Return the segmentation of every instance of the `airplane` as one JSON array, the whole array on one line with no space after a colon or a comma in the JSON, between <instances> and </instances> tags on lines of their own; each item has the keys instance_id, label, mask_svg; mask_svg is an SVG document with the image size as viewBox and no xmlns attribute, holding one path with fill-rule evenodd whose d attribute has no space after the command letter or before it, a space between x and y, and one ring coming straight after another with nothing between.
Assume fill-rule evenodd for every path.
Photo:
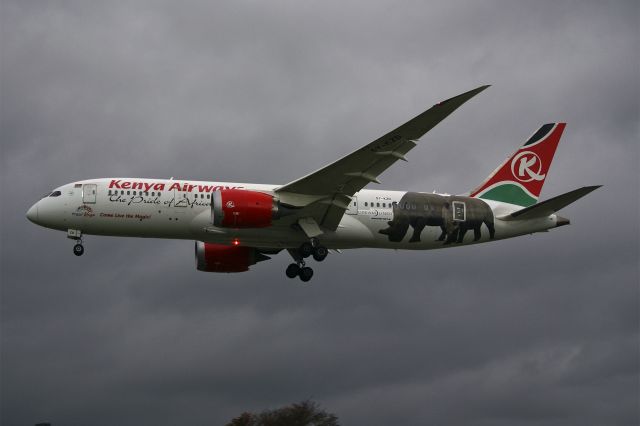
<instances>
[{"instance_id":1,"label":"airplane","mask_svg":"<svg viewBox=\"0 0 640 426\"><path fill-rule=\"evenodd\" d=\"M175 179L106 178L77 181L56 188L28 209L26 216L31 222L51 229L64 231L75 243L73 253L80 257L84 252L83 239L84 235L98 235L195 240L196 269L209 272L242 272L286 249L294 261L286 267L286 276L306 282L312 278L313 270L305 260L311 257L318 262L324 261L330 251L339 253L346 249L371 248L419 250L446 248L482 243L546 231L569 224L569 220L556 213L601 186L586 186L538 203L539 196L566 123L545 123L475 189L464 195L366 189L367 184L380 183L378 177L397 161L406 161L405 155L418 144L420 138L462 105L490 86L482 86L439 103L401 126L319 170L283 185L198 181Z\"/></svg>"}]
</instances>

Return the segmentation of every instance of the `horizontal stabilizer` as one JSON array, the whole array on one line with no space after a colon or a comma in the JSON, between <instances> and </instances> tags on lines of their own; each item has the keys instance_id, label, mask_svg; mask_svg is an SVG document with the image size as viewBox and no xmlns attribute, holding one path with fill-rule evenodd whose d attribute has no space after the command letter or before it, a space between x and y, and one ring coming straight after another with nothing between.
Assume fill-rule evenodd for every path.
<instances>
[{"instance_id":1,"label":"horizontal stabilizer","mask_svg":"<svg viewBox=\"0 0 640 426\"><path fill-rule=\"evenodd\" d=\"M569 192L520 210L505 216L499 218L503 220L523 220L549 216L581 198L600 187L600 185L596 186L589 186L580 188Z\"/></svg>"}]
</instances>

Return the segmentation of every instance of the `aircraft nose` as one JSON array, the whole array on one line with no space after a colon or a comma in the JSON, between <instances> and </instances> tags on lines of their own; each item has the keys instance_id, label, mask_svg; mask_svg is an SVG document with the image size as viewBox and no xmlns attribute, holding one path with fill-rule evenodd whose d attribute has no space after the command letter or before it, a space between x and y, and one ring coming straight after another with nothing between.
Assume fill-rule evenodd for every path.
<instances>
[{"instance_id":1,"label":"aircraft nose","mask_svg":"<svg viewBox=\"0 0 640 426\"><path fill-rule=\"evenodd\" d=\"M38 217L38 208L37 203L32 206L29 209L26 214L27 219L34 223L37 223Z\"/></svg>"}]
</instances>

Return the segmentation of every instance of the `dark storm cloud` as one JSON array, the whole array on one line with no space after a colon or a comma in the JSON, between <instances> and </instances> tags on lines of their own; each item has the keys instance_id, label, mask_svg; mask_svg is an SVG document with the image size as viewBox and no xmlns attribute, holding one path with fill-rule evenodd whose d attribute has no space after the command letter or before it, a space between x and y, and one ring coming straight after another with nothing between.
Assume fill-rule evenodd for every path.
<instances>
[{"instance_id":1,"label":"dark storm cloud","mask_svg":"<svg viewBox=\"0 0 640 426\"><path fill-rule=\"evenodd\" d=\"M358 4L315 2L116 2L112 3L4 1L1 6L0 116L2 144L2 424L28 424L46 420L58 424L220 424L244 410L259 410L313 397L348 424L388 425L449 424L636 424L638 420L638 155L639 115L637 2L365 2ZM285 253L238 276L195 272L192 242L88 237L86 256L76 259L63 235L28 224L23 213L45 191L72 180L119 175L284 183L307 173L368 142L441 100L483 84L494 84L434 129L410 155L408 164L397 165L382 176L383 188L460 193L472 188L545 121L569 122L542 195L548 197L591 183L605 186L564 211L573 225L543 234L480 246L430 252L358 251L329 256L309 287L284 279Z\"/></svg>"}]
</instances>

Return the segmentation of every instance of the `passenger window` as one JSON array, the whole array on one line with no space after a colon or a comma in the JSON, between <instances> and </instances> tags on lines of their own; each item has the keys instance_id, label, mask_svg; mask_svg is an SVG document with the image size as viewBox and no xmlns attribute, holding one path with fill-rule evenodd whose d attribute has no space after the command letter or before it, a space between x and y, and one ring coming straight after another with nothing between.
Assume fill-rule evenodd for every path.
<instances>
[{"instance_id":1,"label":"passenger window","mask_svg":"<svg viewBox=\"0 0 640 426\"><path fill-rule=\"evenodd\" d=\"M207 199L210 199L210 195L208 193L207 195Z\"/></svg>"},{"instance_id":2,"label":"passenger window","mask_svg":"<svg viewBox=\"0 0 640 426\"><path fill-rule=\"evenodd\" d=\"M366 202L364 202L364 206L367 207L368 205L368 203Z\"/></svg>"},{"instance_id":3,"label":"passenger window","mask_svg":"<svg viewBox=\"0 0 640 426\"><path fill-rule=\"evenodd\" d=\"M380 207L380 203L376 203L376 207Z\"/></svg>"},{"instance_id":4,"label":"passenger window","mask_svg":"<svg viewBox=\"0 0 640 426\"><path fill-rule=\"evenodd\" d=\"M136 191L133 191L133 195L135 196L136 195Z\"/></svg>"}]
</instances>

